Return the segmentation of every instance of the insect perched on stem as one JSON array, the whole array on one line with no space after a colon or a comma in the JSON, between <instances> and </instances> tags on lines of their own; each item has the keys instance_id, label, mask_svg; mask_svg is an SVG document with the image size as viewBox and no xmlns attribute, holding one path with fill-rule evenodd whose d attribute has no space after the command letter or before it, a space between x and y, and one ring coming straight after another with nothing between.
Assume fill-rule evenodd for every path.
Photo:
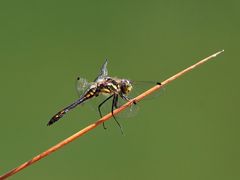
<instances>
[{"instance_id":1,"label":"insect perched on stem","mask_svg":"<svg viewBox=\"0 0 240 180\"><path fill-rule=\"evenodd\" d=\"M114 109L119 107L119 98L120 98L125 101L129 101L131 99L127 96L133 89L133 82L127 79L124 79L112 77L108 76L107 63L107 59L103 65L102 65L100 73L97 77L93 82L89 83L84 79L79 77L77 79L78 84L77 89L77 91L82 93L80 96L80 98L65 108L60 111L51 118L47 125L51 125L57 121L64 116L67 112L88 100L103 95L106 97L98 106L98 111L101 117L102 117L102 113L101 108L106 102L111 100L111 109L112 115L114 119L120 128L122 133L124 133L120 124L117 120L113 113ZM103 125L104 129L106 129L104 122ZM135 101L134 104L136 104Z\"/></svg>"}]
</instances>

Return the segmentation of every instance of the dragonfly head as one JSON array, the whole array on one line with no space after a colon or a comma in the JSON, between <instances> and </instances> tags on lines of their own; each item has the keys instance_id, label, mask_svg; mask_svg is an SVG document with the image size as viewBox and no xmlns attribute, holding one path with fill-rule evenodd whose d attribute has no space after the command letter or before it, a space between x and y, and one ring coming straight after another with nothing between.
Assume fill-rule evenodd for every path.
<instances>
[{"instance_id":1,"label":"dragonfly head","mask_svg":"<svg viewBox=\"0 0 240 180\"><path fill-rule=\"evenodd\" d=\"M123 94L127 94L130 93L133 87L130 81L126 79L122 79L121 83L120 84L121 90Z\"/></svg>"}]
</instances>

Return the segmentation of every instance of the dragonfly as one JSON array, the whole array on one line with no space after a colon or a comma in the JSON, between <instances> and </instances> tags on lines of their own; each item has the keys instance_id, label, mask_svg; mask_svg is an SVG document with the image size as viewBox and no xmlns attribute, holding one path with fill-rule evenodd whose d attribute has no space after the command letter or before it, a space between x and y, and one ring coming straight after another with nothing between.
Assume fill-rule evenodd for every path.
<instances>
[{"instance_id":1,"label":"dragonfly","mask_svg":"<svg viewBox=\"0 0 240 180\"><path fill-rule=\"evenodd\" d=\"M102 113L101 108L107 101L111 101L111 110L112 116L115 121L123 134L123 130L120 124L113 113L113 111L119 107L119 101L120 99L127 102L131 100L132 99L128 96L133 89L134 88L133 81L129 80L130 79L112 77L108 75L108 72L107 67L108 61L106 60L104 64L102 66L99 74L94 80L92 83L88 83L85 79L79 77L77 78L78 82L82 85L78 85L77 90L78 92L82 92L82 93L79 98L74 102L57 113L51 118L47 125L49 126L53 124L63 117L63 116L71 110L80 105L93 98L96 98L100 96L104 96L106 97L98 106L98 110L100 117L102 117ZM133 105L137 105L135 101L133 101ZM104 122L103 123L103 128L106 129ZM156 83L159 84L161 83Z\"/></svg>"}]
</instances>

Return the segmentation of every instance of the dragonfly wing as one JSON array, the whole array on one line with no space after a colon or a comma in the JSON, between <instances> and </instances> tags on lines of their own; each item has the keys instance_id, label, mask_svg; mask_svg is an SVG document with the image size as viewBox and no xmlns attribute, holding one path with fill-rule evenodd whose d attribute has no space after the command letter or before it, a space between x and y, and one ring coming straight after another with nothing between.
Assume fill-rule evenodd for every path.
<instances>
[{"instance_id":1,"label":"dragonfly wing","mask_svg":"<svg viewBox=\"0 0 240 180\"><path fill-rule=\"evenodd\" d=\"M109 62L106 60L104 64L103 64L101 68L100 73L96 79L93 81L96 82L98 80L103 78L104 77L108 76L107 63Z\"/></svg>"},{"instance_id":2,"label":"dragonfly wing","mask_svg":"<svg viewBox=\"0 0 240 180\"><path fill-rule=\"evenodd\" d=\"M75 84L76 90L79 98L80 97L81 97L83 93L87 91L91 85L91 83L89 83L86 79L81 77L77 77Z\"/></svg>"},{"instance_id":3,"label":"dragonfly wing","mask_svg":"<svg viewBox=\"0 0 240 180\"><path fill-rule=\"evenodd\" d=\"M130 81L133 87L133 88L129 94L127 94L127 97L130 99L132 99L136 97L145 91L154 86L158 83L157 82L151 81ZM136 116L139 111L140 107L140 105L139 103L135 104L134 103L124 111L119 114L118 116L119 116L122 118L130 118ZM162 92L161 90L156 93L155 93L149 97L149 96L145 99L152 99L157 97ZM118 105L119 107L126 103L126 100L122 98L119 98L118 103Z\"/></svg>"},{"instance_id":4,"label":"dragonfly wing","mask_svg":"<svg viewBox=\"0 0 240 180\"><path fill-rule=\"evenodd\" d=\"M157 82L153 81L131 81L131 83L133 87L132 91L128 94L128 97L131 99L136 97L142 93L149 89L157 84ZM159 96L165 89L163 88L159 90L153 94L145 98L148 99L152 99Z\"/></svg>"},{"instance_id":5,"label":"dragonfly wing","mask_svg":"<svg viewBox=\"0 0 240 180\"><path fill-rule=\"evenodd\" d=\"M132 105L125 110L121 112L121 113L117 115L117 117L124 118L130 118L136 116L140 108L138 103L136 104L133 103ZM119 95L118 99L117 106L120 107L123 105L127 102L127 100L122 98ZM131 99L130 96L129 98Z\"/></svg>"}]
</instances>

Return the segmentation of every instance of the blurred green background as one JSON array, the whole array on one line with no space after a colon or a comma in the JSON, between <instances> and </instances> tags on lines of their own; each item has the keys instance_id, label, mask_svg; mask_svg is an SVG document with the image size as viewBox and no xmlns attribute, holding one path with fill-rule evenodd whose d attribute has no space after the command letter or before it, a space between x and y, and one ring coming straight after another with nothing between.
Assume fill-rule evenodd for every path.
<instances>
[{"instance_id":1,"label":"blurred green background","mask_svg":"<svg viewBox=\"0 0 240 180\"><path fill-rule=\"evenodd\" d=\"M0 98L1 114L0 137L0 173L2 174L26 161L98 119L98 115L85 107L74 110L53 126L47 128L46 123L60 109L74 101L77 97L74 87L75 78L80 75L90 80L95 78L105 58L109 59L108 67L110 75L132 79L161 81L203 58L224 48L224 53L212 61L178 79L166 87L164 93L157 99L140 102L141 110L134 118L121 120L125 133L123 137L114 121L108 121L106 131L99 127L53 154L15 175L11 179L81 179L128 180L132 179L197 180L215 180L227 179L236 180L240 179L239 112L239 53L240 14L239 10L240 2L236 0L224 1L196 1L192 0L176 1L58 1L51 0L45 1L0 1Z\"/></svg>"}]
</instances>

